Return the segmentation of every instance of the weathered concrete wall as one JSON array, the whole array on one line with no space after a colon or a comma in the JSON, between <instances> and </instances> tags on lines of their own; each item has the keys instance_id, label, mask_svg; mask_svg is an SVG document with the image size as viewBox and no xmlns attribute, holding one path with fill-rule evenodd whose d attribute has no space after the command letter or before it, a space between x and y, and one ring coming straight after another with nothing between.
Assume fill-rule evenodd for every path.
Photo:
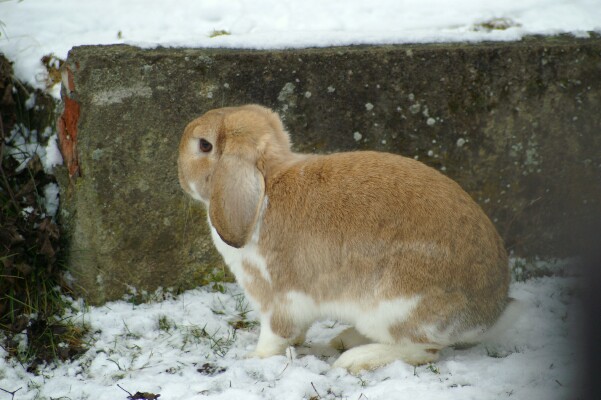
<instances>
[{"instance_id":1,"label":"weathered concrete wall","mask_svg":"<svg viewBox=\"0 0 601 400\"><path fill-rule=\"evenodd\" d=\"M284 119L297 150L308 152L378 149L415 157L455 178L482 206L499 229L509 249L518 255L565 256L578 252L581 225L601 217L601 38L581 39L558 37L532 38L516 43L499 43L335 48L280 51L251 51L188 49L143 50L125 46L79 46L70 52L65 80L66 120L76 120L63 133L64 150L69 153L70 184L63 180L65 221L70 233L70 268L89 299L94 303L122 296L126 285L152 290L158 286L184 288L196 285L204 273L220 263L207 235L203 209L189 201L178 187L176 166L177 146L182 130L188 122L210 108L256 102L276 109Z\"/></svg>"}]
</instances>

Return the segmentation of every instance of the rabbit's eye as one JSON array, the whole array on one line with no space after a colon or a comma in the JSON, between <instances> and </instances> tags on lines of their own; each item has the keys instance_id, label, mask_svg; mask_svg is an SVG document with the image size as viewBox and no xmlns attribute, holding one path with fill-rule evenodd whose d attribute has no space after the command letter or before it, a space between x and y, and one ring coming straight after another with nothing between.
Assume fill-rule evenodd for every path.
<instances>
[{"instance_id":1,"label":"rabbit's eye","mask_svg":"<svg viewBox=\"0 0 601 400\"><path fill-rule=\"evenodd\" d=\"M199 147L202 152L207 153L211 151L213 147L213 146L211 143L204 139L200 139L199 143Z\"/></svg>"}]
</instances>

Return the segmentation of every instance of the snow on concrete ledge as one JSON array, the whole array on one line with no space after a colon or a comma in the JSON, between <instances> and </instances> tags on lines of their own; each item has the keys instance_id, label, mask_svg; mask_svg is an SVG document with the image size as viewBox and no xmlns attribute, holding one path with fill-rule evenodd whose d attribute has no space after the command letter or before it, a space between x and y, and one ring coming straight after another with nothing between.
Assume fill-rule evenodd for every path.
<instances>
[{"instance_id":1,"label":"snow on concrete ledge","mask_svg":"<svg viewBox=\"0 0 601 400\"><path fill-rule=\"evenodd\" d=\"M553 35L567 33L577 36L588 36L588 31L601 32L601 8L595 0L501 0L422 0L418 1L370 0L325 1L321 0L234 0L230 1L208 0L180 0L174 3L162 0L132 0L125 2L118 0L65 0L49 2L45 0L0 1L2 32L0 36L0 51L15 63L15 71L18 78L40 88L44 87L44 70L40 60L42 56L52 53L64 59L71 47L90 44L134 44L148 48L157 47L275 49L359 45L379 45L417 43L516 41L530 35Z\"/></svg>"}]
</instances>

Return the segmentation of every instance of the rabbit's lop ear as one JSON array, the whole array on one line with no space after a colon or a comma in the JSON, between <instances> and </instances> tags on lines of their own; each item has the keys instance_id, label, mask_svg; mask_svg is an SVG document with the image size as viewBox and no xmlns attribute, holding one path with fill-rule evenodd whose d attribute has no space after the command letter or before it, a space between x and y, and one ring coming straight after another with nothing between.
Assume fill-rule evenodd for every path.
<instances>
[{"instance_id":1,"label":"rabbit's lop ear","mask_svg":"<svg viewBox=\"0 0 601 400\"><path fill-rule=\"evenodd\" d=\"M209 208L209 214L211 222L224 242L231 246L239 248L245 245L252 235L263 201L265 190L264 177L257 168L255 161L238 154L230 154L224 153L216 166L213 178L213 188Z\"/></svg>"}]
</instances>

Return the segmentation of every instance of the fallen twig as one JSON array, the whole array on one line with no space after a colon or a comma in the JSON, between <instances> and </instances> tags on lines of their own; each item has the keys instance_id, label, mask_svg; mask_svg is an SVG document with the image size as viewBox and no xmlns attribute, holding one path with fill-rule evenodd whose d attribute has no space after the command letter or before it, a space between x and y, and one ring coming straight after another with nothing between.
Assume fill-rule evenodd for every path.
<instances>
[{"instance_id":1,"label":"fallen twig","mask_svg":"<svg viewBox=\"0 0 601 400\"><path fill-rule=\"evenodd\" d=\"M118 384L117 385L118 387L129 395L128 398L131 398L132 396L131 392L128 391L122 387Z\"/></svg>"},{"instance_id":2,"label":"fallen twig","mask_svg":"<svg viewBox=\"0 0 601 400\"><path fill-rule=\"evenodd\" d=\"M19 388L14 391L12 391L12 392L2 388L0 388L0 390L11 395L11 400L14 399L15 395L15 393L22 389L22 387Z\"/></svg>"},{"instance_id":3,"label":"fallen twig","mask_svg":"<svg viewBox=\"0 0 601 400\"><path fill-rule=\"evenodd\" d=\"M311 386L312 386L314 390L317 395L317 398L320 399L321 399L321 397L315 386L313 382L311 382Z\"/></svg>"},{"instance_id":4,"label":"fallen twig","mask_svg":"<svg viewBox=\"0 0 601 400\"><path fill-rule=\"evenodd\" d=\"M139 391L132 395L131 392L128 391L122 387L118 384L116 385L122 390L128 394L128 399L131 400L156 400L162 395L158 394L155 394L147 392L139 392Z\"/></svg>"}]
</instances>

